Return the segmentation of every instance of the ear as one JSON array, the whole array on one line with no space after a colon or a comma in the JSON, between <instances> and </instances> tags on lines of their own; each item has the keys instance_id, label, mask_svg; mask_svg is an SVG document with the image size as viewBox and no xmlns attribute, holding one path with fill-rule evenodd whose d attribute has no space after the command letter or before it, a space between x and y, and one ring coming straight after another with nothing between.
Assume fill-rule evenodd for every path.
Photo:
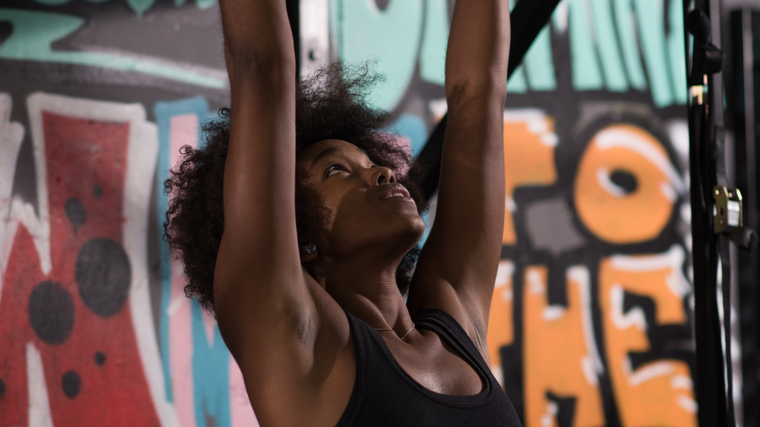
<instances>
[{"instance_id":1,"label":"ear","mask_svg":"<svg viewBox=\"0 0 760 427\"><path fill-rule=\"evenodd\" d=\"M302 263L308 263L313 261L317 259L319 255L319 251L317 247L314 243L310 242L301 242L299 245L299 252L300 258Z\"/></svg>"}]
</instances>

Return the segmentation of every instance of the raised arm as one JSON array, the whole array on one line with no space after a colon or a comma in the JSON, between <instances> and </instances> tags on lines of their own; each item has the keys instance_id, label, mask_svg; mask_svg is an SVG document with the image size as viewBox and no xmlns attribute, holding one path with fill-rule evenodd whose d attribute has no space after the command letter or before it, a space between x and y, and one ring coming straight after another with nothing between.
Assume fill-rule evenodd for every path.
<instances>
[{"instance_id":1,"label":"raised arm","mask_svg":"<svg viewBox=\"0 0 760 427\"><path fill-rule=\"evenodd\" d=\"M224 230L216 265L214 287L215 306L219 327L225 342L242 369L250 399L262 424L286 425L303 423L298 410L285 410L291 407L308 408L314 396L307 380L315 368L315 344L318 319L314 302L301 269L295 222L295 53L284 0L222 0L220 4L225 44L225 53L231 88L230 142L224 177Z\"/></svg>"},{"instance_id":2,"label":"raised arm","mask_svg":"<svg viewBox=\"0 0 760 427\"><path fill-rule=\"evenodd\" d=\"M421 254L412 284L408 302L412 313L427 308L442 308L456 318L468 331L471 337L485 349L485 336L492 292L499 258L504 214L503 109L506 93L507 66L510 38L509 4L507 0L456 0L447 51L445 88L448 106L448 120L444 143L437 209L433 227Z\"/></svg>"}]
</instances>

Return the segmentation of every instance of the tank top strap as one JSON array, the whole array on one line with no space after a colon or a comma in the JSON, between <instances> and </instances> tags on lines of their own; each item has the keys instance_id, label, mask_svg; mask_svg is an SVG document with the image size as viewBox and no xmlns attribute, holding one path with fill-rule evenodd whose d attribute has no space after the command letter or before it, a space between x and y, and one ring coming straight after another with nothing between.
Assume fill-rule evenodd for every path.
<instances>
[{"instance_id":1,"label":"tank top strap","mask_svg":"<svg viewBox=\"0 0 760 427\"><path fill-rule=\"evenodd\" d=\"M344 309L344 311L348 320L352 338L354 342L356 369L354 386L348 403L346 408L336 427L353 426L360 412L365 400L366 392L365 384L366 378L366 367L374 362L372 352L369 350L373 344L369 327L363 322Z\"/></svg>"},{"instance_id":2,"label":"tank top strap","mask_svg":"<svg viewBox=\"0 0 760 427\"><path fill-rule=\"evenodd\" d=\"M414 316L413 320L417 329L428 329L434 331L450 345L463 357L468 361L470 365L478 367L481 371L480 373L487 378L490 373L490 369L477 348L466 332L454 318L444 311L437 309L426 309Z\"/></svg>"}]
</instances>

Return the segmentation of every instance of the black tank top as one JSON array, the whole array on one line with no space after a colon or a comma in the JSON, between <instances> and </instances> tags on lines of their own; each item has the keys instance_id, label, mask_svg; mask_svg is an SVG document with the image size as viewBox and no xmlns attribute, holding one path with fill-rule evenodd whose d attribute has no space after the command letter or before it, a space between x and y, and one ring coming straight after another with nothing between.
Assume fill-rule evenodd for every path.
<instances>
[{"instance_id":1,"label":"black tank top","mask_svg":"<svg viewBox=\"0 0 760 427\"><path fill-rule=\"evenodd\" d=\"M521 423L512 405L477 349L461 326L448 314L440 310L425 310L413 319L417 329L427 329L434 332L457 352L478 374L485 385L480 393L470 396L445 395L428 390L404 372L377 331L347 312L356 354L356 378L350 400L336 427L372 427L435 426L520 427Z\"/></svg>"}]
</instances>

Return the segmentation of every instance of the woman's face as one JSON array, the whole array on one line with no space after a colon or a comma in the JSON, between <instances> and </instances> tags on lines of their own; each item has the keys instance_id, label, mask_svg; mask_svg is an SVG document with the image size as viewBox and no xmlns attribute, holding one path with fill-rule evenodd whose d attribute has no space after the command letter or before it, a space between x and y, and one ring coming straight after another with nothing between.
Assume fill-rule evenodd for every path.
<instances>
[{"instance_id":1,"label":"woman's face","mask_svg":"<svg viewBox=\"0 0 760 427\"><path fill-rule=\"evenodd\" d=\"M330 257L337 258L369 248L396 251L402 256L418 242L424 231L424 223L418 213L416 204L404 186L396 182L396 178L389 168L375 165L363 151L351 143L340 140L323 140L306 148L298 157L297 166L301 179L299 184L316 193L316 199L321 200L323 208L330 212L324 223L326 228L324 237L328 244Z\"/></svg>"}]
</instances>

